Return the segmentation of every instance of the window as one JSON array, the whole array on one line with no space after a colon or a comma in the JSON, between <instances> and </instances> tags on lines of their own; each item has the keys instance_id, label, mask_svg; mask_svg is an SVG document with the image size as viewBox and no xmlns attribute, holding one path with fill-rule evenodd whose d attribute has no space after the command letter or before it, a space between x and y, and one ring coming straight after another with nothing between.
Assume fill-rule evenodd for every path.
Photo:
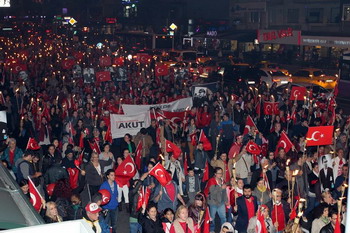
<instances>
[{"instance_id":1,"label":"window","mask_svg":"<svg viewBox=\"0 0 350 233\"><path fill-rule=\"evenodd\" d=\"M299 23L299 9L288 9L287 16L287 23Z\"/></svg>"},{"instance_id":2,"label":"window","mask_svg":"<svg viewBox=\"0 0 350 233\"><path fill-rule=\"evenodd\" d=\"M340 14L340 9L338 8L331 8L330 23L337 23L339 22Z\"/></svg>"},{"instance_id":3,"label":"window","mask_svg":"<svg viewBox=\"0 0 350 233\"><path fill-rule=\"evenodd\" d=\"M312 9L308 9L307 20L308 23L322 23L323 19L323 9L319 8L310 8Z\"/></svg>"},{"instance_id":4,"label":"window","mask_svg":"<svg viewBox=\"0 0 350 233\"><path fill-rule=\"evenodd\" d=\"M343 19L341 20L346 21L350 21L350 5L348 4L344 4L343 7Z\"/></svg>"},{"instance_id":5,"label":"window","mask_svg":"<svg viewBox=\"0 0 350 233\"><path fill-rule=\"evenodd\" d=\"M259 12L251 12L250 18L250 22L253 23L258 23L260 20L260 16Z\"/></svg>"}]
</instances>

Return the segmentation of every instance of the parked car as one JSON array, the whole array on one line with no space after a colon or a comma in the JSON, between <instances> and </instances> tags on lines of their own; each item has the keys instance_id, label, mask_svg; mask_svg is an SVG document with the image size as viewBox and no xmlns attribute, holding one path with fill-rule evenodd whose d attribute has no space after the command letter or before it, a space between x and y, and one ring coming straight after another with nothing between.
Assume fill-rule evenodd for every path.
<instances>
[{"instance_id":1,"label":"parked car","mask_svg":"<svg viewBox=\"0 0 350 233\"><path fill-rule=\"evenodd\" d=\"M333 76L329 76L325 74L322 70L313 68L308 68L306 69L302 69L298 71L291 76L293 84L294 83L305 83L316 84L323 87L327 89L333 89L335 86L337 81L337 77Z\"/></svg>"}]
</instances>

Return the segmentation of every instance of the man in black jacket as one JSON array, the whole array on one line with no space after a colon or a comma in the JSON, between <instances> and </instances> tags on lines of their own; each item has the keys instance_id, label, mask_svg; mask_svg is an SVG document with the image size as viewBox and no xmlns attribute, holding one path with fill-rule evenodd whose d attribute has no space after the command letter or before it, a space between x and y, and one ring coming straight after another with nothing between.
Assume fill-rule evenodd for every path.
<instances>
[{"instance_id":1,"label":"man in black jacket","mask_svg":"<svg viewBox=\"0 0 350 233\"><path fill-rule=\"evenodd\" d=\"M250 218L254 217L256 212L258 208L257 199L255 196L252 196L252 189L250 185L244 185L243 190L243 196L237 198L237 209L235 209L235 210L238 215L238 217L236 223L236 230L240 233L247 232L248 225Z\"/></svg>"},{"instance_id":2,"label":"man in black jacket","mask_svg":"<svg viewBox=\"0 0 350 233\"><path fill-rule=\"evenodd\" d=\"M268 136L269 146L269 151L273 151L273 153L276 149L276 147L278 143L280 137L281 125L280 123L276 122L274 125L274 132L273 132Z\"/></svg>"},{"instance_id":3,"label":"man in black jacket","mask_svg":"<svg viewBox=\"0 0 350 233\"><path fill-rule=\"evenodd\" d=\"M329 216L331 220L330 223L325 226L321 229L320 233L333 233L335 231L336 221L337 223L338 214L337 212L333 210L334 211L330 211ZM340 224L341 233L345 233L345 227L342 223L341 225L342 218L342 215L341 215L339 220Z\"/></svg>"}]
</instances>

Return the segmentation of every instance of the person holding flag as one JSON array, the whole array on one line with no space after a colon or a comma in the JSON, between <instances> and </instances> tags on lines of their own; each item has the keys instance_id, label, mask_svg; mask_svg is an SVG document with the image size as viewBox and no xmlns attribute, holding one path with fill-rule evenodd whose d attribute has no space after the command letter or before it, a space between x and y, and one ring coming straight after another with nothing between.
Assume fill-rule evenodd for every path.
<instances>
[{"instance_id":1,"label":"person holding flag","mask_svg":"<svg viewBox=\"0 0 350 233\"><path fill-rule=\"evenodd\" d=\"M112 233L115 233L117 228L118 209L117 208L119 203L118 202L118 190L117 186L118 186L115 180L115 173L113 169L110 169L106 171L105 176L107 180L102 183L100 187L100 191L101 190L103 189L108 191L111 195L110 201L106 204L102 206L103 210L107 210L107 215L105 219L107 224L111 226L112 226Z\"/></svg>"},{"instance_id":2,"label":"person holding flag","mask_svg":"<svg viewBox=\"0 0 350 233\"><path fill-rule=\"evenodd\" d=\"M247 233L274 233L276 232L276 228L275 228L269 215L269 208L265 205L261 205L258 210L256 214L256 216L252 217L249 221L248 227L247 229Z\"/></svg>"},{"instance_id":3,"label":"person holding flag","mask_svg":"<svg viewBox=\"0 0 350 233\"><path fill-rule=\"evenodd\" d=\"M194 165L194 171L196 175L199 179L200 180L202 181L205 169L207 165L210 161L208 155L206 151L204 151L203 144L203 142L199 142L197 146L197 148L194 153L195 160ZM203 181L201 187L205 187Z\"/></svg>"},{"instance_id":4,"label":"person holding flag","mask_svg":"<svg viewBox=\"0 0 350 233\"><path fill-rule=\"evenodd\" d=\"M153 200L156 204L157 202L159 212L161 212L167 208L171 208L175 211L176 208L178 204L178 201L180 201L182 205L186 204L179 192L178 186L176 184L171 178L171 174L170 172L165 170L163 166L159 163L149 172L149 173L157 178L160 183L155 189L153 196L154 196ZM164 182L160 181L166 177L168 177Z\"/></svg>"}]
</instances>

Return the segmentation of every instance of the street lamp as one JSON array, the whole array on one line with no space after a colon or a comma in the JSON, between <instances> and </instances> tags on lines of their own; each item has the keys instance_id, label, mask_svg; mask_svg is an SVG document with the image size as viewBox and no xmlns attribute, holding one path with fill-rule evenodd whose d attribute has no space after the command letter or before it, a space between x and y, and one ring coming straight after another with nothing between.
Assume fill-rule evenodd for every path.
<instances>
[{"instance_id":1,"label":"street lamp","mask_svg":"<svg viewBox=\"0 0 350 233\"><path fill-rule=\"evenodd\" d=\"M172 41L172 50L174 50L175 35L175 30L177 29L177 25L173 23L168 27L173 31L173 35L171 36L173 36Z\"/></svg>"}]
</instances>

